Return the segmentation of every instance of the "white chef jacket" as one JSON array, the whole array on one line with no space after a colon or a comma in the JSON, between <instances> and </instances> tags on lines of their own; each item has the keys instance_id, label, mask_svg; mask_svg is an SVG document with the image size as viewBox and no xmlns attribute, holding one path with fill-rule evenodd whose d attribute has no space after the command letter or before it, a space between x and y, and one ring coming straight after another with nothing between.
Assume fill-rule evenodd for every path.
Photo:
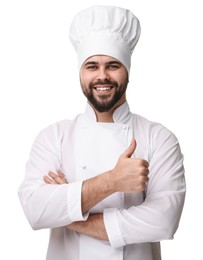
<instances>
[{"instance_id":1,"label":"white chef jacket","mask_svg":"<svg viewBox=\"0 0 203 260\"><path fill-rule=\"evenodd\" d=\"M50 238L47 256L47 260L141 260L161 260L159 240L172 239L177 229L182 211L185 194L185 186L183 158L178 141L173 133L160 124L152 122L138 115L131 113L127 102L115 110L113 117L114 123L104 123L96 122L96 117L92 108L87 104L86 111L72 120L65 120L49 126L38 135L33 145L29 160L26 166L25 178L19 189L19 196L26 216L33 229L51 228ZM99 203L86 214L82 215L81 206L81 189L83 180L93 177L114 168L120 155L130 144L133 136L137 142L137 147L133 157L141 158L149 161L149 181L145 192L124 193L118 192L108 197ZM100 213L103 212L105 227L110 241L103 241L69 230L64 226L75 221L85 221L90 213ZM64 173L69 183L60 185L52 185L44 183L43 178L50 170L56 172L59 168Z\"/></svg>"}]
</instances>

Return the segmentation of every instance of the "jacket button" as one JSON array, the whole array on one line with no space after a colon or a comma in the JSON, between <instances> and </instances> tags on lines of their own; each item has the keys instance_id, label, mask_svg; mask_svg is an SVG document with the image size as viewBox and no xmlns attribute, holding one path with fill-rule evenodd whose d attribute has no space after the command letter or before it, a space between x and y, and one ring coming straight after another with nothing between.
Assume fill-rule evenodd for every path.
<instances>
[{"instance_id":1,"label":"jacket button","mask_svg":"<svg viewBox=\"0 0 203 260\"><path fill-rule=\"evenodd\" d=\"M86 169L86 165L83 165L81 166L84 171Z\"/></svg>"}]
</instances>

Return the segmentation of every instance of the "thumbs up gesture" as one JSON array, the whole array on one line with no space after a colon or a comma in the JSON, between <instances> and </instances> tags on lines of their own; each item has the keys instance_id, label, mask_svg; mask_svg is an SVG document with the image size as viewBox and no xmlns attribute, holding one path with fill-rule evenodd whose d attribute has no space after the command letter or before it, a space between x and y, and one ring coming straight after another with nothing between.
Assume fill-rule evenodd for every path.
<instances>
[{"instance_id":1,"label":"thumbs up gesture","mask_svg":"<svg viewBox=\"0 0 203 260\"><path fill-rule=\"evenodd\" d=\"M132 156L136 149L136 143L135 139L133 139L129 147L121 154L115 167L111 172L110 177L110 178L112 182L110 183L113 183L114 191L127 192L139 192L144 190L147 182L148 180L148 175L149 171L148 169L149 165L147 161L145 160L136 158L132 158Z\"/></svg>"},{"instance_id":2,"label":"thumbs up gesture","mask_svg":"<svg viewBox=\"0 0 203 260\"><path fill-rule=\"evenodd\" d=\"M135 139L132 139L131 143L127 149L122 153L124 154L121 154L120 158L131 158L131 157L135 151L136 149L137 144Z\"/></svg>"}]
</instances>

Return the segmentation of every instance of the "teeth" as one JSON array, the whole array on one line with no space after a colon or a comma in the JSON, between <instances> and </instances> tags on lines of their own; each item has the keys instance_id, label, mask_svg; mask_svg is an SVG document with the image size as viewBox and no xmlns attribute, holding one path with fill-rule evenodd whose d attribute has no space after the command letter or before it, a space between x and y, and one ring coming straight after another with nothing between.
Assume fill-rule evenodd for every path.
<instances>
[{"instance_id":1,"label":"teeth","mask_svg":"<svg viewBox=\"0 0 203 260\"><path fill-rule=\"evenodd\" d=\"M110 90L110 87L97 87L96 89L100 91L103 91Z\"/></svg>"}]
</instances>

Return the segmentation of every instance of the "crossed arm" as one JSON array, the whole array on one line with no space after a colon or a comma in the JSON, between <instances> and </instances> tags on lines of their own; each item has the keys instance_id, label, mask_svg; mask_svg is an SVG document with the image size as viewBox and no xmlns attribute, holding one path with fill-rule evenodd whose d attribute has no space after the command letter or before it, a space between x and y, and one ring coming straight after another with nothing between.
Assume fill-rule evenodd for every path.
<instances>
[{"instance_id":1,"label":"crossed arm","mask_svg":"<svg viewBox=\"0 0 203 260\"><path fill-rule=\"evenodd\" d=\"M87 213L91 208L104 199L110 195L114 193L119 191L124 192L136 192L144 190L146 184L148 180L148 164L145 160L132 158L131 157L134 152L136 148L136 141L133 139L130 146L127 149L120 157L114 169L103 173L100 175L84 181L82 188L82 210L83 214ZM108 240L107 233L105 227L102 213L98 214L91 214L86 221L80 221L72 223L66 226L69 229L95 238L104 240ZM49 172L47 176L44 177L44 181L48 184L63 184L68 182L62 172L59 170L57 173Z\"/></svg>"},{"instance_id":2,"label":"crossed arm","mask_svg":"<svg viewBox=\"0 0 203 260\"><path fill-rule=\"evenodd\" d=\"M104 240L108 240L108 238L104 224L103 218L103 214L99 213L101 214L91 214L86 221L80 221L74 222L66 226L68 229L99 239ZM44 177L44 181L49 184L61 184L68 183L68 182L65 178L64 174L59 170L56 174L52 172L47 173L49 175ZM93 178L88 181L88 183L84 181L82 189L82 194L90 194L89 189L89 185L90 185L96 189L97 183L97 179L99 178ZM82 210L84 214L88 211L86 210L92 206L90 205L93 200L91 197L88 203L88 199L83 196L82 197ZM99 195L102 196L102 194Z\"/></svg>"}]
</instances>

